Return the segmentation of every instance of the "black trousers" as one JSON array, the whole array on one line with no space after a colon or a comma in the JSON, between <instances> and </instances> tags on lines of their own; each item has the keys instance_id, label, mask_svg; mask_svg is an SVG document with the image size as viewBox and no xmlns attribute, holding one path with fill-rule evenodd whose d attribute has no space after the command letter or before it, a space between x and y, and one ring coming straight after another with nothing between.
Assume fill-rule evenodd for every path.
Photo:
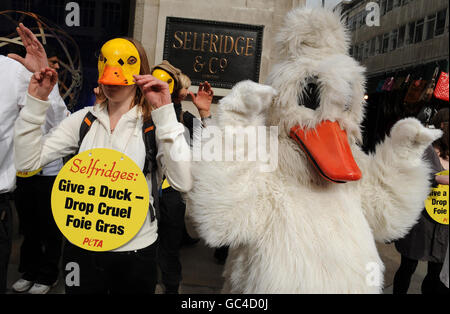
<instances>
[{"instance_id":1,"label":"black trousers","mask_svg":"<svg viewBox=\"0 0 450 314\"><path fill-rule=\"evenodd\" d=\"M180 260L180 248L183 237L185 225L185 221L184 220L186 207L179 192L170 187L163 190L160 200L160 219L158 227L160 239L160 244L158 254L158 262L162 275L162 281L166 288L167 289L178 289L178 286L182 279L182 268Z\"/></svg>"},{"instance_id":2,"label":"black trousers","mask_svg":"<svg viewBox=\"0 0 450 314\"><path fill-rule=\"evenodd\" d=\"M406 294L409 288L412 275L413 275L418 265L418 261L414 260L402 255L401 260L401 264L394 277L393 294ZM444 264L440 263L428 262L427 269L427 273L423 281L421 286L421 290L422 294L445 294L449 291L441 281L440 278L440 273Z\"/></svg>"},{"instance_id":3,"label":"black trousers","mask_svg":"<svg viewBox=\"0 0 450 314\"><path fill-rule=\"evenodd\" d=\"M9 201L9 194L0 194L0 294L6 293L7 277L9 260L11 251L12 243L12 231L13 227L12 214L12 210Z\"/></svg>"},{"instance_id":4,"label":"black trousers","mask_svg":"<svg viewBox=\"0 0 450 314\"><path fill-rule=\"evenodd\" d=\"M82 249L66 241L64 246L63 255L63 266L65 270L65 288L66 294L154 294L157 282L157 267L156 260L158 241L146 248L137 251L117 252L95 252Z\"/></svg>"},{"instance_id":5,"label":"black trousers","mask_svg":"<svg viewBox=\"0 0 450 314\"><path fill-rule=\"evenodd\" d=\"M19 272L23 273L22 278L31 281L35 281L41 284L51 285L57 281L59 273L59 261L61 256L62 242L62 236L53 218L51 207L51 192L56 176L36 176L25 178L17 177L17 187L15 192L16 206L19 218L19 227L20 231L23 235L23 241L20 249Z\"/></svg>"}]
</instances>

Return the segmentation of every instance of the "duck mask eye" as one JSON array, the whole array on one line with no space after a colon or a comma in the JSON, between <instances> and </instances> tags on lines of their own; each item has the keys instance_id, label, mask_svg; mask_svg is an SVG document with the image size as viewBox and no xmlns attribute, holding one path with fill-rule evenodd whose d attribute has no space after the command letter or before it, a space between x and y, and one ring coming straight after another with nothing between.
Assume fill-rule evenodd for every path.
<instances>
[{"instance_id":1,"label":"duck mask eye","mask_svg":"<svg viewBox=\"0 0 450 314\"><path fill-rule=\"evenodd\" d=\"M137 62L137 58L133 56L132 56L128 58L127 63L130 65L132 65L136 63Z\"/></svg>"},{"instance_id":2,"label":"duck mask eye","mask_svg":"<svg viewBox=\"0 0 450 314\"><path fill-rule=\"evenodd\" d=\"M317 77L313 77L315 78L308 78L306 81L306 85L303 89L302 94L299 98L298 102L299 106L304 106L310 109L315 110L319 107L320 103L319 87L317 83Z\"/></svg>"}]
</instances>

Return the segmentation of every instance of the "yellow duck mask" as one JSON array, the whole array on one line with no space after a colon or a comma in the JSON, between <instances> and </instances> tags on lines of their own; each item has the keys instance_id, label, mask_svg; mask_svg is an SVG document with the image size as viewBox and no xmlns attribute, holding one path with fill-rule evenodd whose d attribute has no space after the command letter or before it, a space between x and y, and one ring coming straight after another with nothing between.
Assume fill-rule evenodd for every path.
<instances>
[{"instance_id":1,"label":"yellow duck mask","mask_svg":"<svg viewBox=\"0 0 450 314\"><path fill-rule=\"evenodd\" d=\"M126 86L135 84L133 80L133 75L139 75L141 62L138 51L132 42L121 38L116 38L105 43L102 47L98 62L99 79L98 83L106 85L119 85Z\"/></svg>"},{"instance_id":2,"label":"yellow duck mask","mask_svg":"<svg viewBox=\"0 0 450 314\"><path fill-rule=\"evenodd\" d=\"M173 94L175 82L172 76L166 71L162 69L158 68L157 67L154 71L153 69L152 76L162 81L167 83L169 86L169 90L170 94Z\"/></svg>"}]
</instances>

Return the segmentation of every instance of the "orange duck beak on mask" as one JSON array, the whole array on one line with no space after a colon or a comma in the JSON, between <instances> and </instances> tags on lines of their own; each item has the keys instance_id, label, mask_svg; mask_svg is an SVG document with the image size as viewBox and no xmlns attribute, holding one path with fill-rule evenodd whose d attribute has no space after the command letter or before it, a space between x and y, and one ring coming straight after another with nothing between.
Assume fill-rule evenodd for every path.
<instances>
[{"instance_id":1,"label":"orange duck beak on mask","mask_svg":"<svg viewBox=\"0 0 450 314\"><path fill-rule=\"evenodd\" d=\"M353 156L348 140L346 131L341 128L338 122L333 122L328 120L320 123L313 128L309 129L304 128L299 125L292 127L290 131L290 136L301 148L305 153L308 159L323 178L334 183L345 183L351 181L357 181L361 179L362 174ZM319 100L317 86L306 89L306 97L304 97L304 105L314 110L319 106Z\"/></svg>"}]
</instances>

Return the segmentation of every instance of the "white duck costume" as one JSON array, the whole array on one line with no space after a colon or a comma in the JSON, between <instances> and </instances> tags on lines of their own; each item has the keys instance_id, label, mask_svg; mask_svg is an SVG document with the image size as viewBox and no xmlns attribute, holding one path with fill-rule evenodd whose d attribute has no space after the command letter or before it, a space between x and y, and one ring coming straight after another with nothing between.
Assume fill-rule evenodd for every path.
<instances>
[{"instance_id":1,"label":"white duck costume","mask_svg":"<svg viewBox=\"0 0 450 314\"><path fill-rule=\"evenodd\" d=\"M379 144L374 155L366 155L357 144L361 142L361 124L364 113L365 76L363 67L348 55L348 35L338 16L324 9L297 8L289 13L274 46L281 49L281 60L274 68L268 78L268 86L246 81L237 84L229 95L221 100L215 122L219 128L255 125L278 126L278 166L275 171L263 172L260 167L265 161L227 162L195 162L193 166L194 186L187 198L190 214L196 223L199 232L208 244L214 247L230 245L230 252L225 268L225 293L381 293L383 286L383 266L374 241L390 241L404 236L417 220L429 190L429 167L421 158L425 148L441 135L440 131L424 128L415 118L398 121L384 142Z\"/></svg>"}]
</instances>

